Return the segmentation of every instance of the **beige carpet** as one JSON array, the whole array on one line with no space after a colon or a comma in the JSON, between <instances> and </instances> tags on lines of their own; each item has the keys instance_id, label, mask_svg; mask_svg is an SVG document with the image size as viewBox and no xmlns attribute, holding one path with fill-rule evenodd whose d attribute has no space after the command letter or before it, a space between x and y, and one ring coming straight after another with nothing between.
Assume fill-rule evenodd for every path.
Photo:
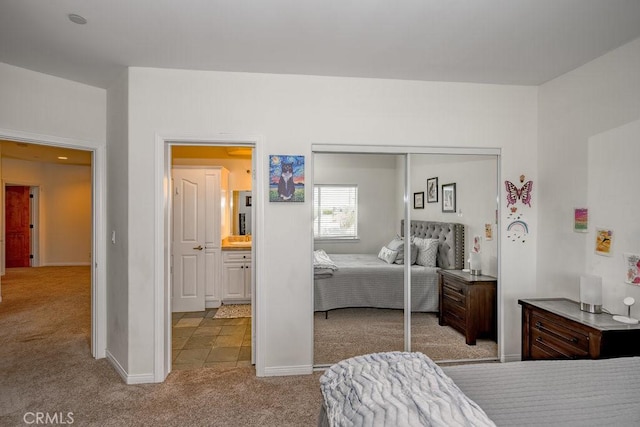
<instances>
[{"instance_id":1,"label":"beige carpet","mask_svg":"<svg viewBox=\"0 0 640 427\"><path fill-rule=\"evenodd\" d=\"M314 364L319 365L331 364L346 358L362 354L387 351L404 351L404 334L403 330L404 318L404 311L366 308L351 308L330 311L327 320L323 312L315 313L314 322ZM420 351L436 361L442 361L497 358L497 342L480 338L475 346L466 345L464 335L447 326L439 326L436 315L431 313L412 313L412 351Z\"/></svg>"},{"instance_id":2,"label":"beige carpet","mask_svg":"<svg viewBox=\"0 0 640 427\"><path fill-rule=\"evenodd\" d=\"M73 413L74 426L299 426L315 425L321 402L318 380L320 373L304 376L257 378L253 368L207 368L172 372L163 384L125 385L106 360L94 360L90 354L90 267L40 267L42 268L8 269L2 280L2 301L0 305L0 426L23 426L26 412Z\"/></svg>"},{"instance_id":3,"label":"beige carpet","mask_svg":"<svg viewBox=\"0 0 640 427\"><path fill-rule=\"evenodd\" d=\"M251 317L251 304L222 304L216 311L214 318L234 318Z\"/></svg>"}]
</instances>

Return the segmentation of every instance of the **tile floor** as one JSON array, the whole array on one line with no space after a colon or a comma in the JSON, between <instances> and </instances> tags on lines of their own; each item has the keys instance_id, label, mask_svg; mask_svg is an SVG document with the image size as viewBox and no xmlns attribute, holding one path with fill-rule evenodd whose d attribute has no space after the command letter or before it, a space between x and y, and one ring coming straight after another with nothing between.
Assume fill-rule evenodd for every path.
<instances>
[{"instance_id":1,"label":"tile floor","mask_svg":"<svg viewBox=\"0 0 640 427\"><path fill-rule=\"evenodd\" d=\"M192 369L206 367L232 367L251 366L251 318L213 319L216 309L209 309L203 312L183 313L172 313L172 350L173 370Z\"/></svg>"}]
</instances>

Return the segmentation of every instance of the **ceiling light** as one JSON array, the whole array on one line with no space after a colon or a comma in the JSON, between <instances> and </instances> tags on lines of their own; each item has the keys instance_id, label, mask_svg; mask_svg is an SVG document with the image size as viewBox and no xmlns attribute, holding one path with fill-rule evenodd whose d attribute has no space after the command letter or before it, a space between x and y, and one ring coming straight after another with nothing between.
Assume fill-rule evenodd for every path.
<instances>
[{"instance_id":1,"label":"ceiling light","mask_svg":"<svg viewBox=\"0 0 640 427\"><path fill-rule=\"evenodd\" d=\"M70 21L76 24L83 25L87 23L87 21L84 17L77 14L68 14L68 17Z\"/></svg>"},{"instance_id":2,"label":"ceiling light","mask_svg":"<svg viewBox=\"0 0 640 427\"><path fill-rule=\"evenodd\" d=\"M69 158L65 156L58 156L58 159L62 160L66 160Z\"/></svg>"}]
</instances>

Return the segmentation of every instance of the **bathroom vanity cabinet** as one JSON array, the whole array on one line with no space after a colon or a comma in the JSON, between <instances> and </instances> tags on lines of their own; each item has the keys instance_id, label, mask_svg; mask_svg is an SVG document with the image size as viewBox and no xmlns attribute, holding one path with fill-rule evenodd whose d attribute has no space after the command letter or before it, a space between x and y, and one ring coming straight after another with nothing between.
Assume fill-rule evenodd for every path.
<instances>
[{"instance_id":1,"label":"bathroom vanity cabinet","mask_svg":"<svg viewBox=\"0 0 640 427\"><path fill-rule=\"evenodd\" d=\"M222 301L225 303L251 303L251 274L252 262L251 251L245 250L223 250L222 277L223 288L222 295Z\"/></svg>"}]
</instances>

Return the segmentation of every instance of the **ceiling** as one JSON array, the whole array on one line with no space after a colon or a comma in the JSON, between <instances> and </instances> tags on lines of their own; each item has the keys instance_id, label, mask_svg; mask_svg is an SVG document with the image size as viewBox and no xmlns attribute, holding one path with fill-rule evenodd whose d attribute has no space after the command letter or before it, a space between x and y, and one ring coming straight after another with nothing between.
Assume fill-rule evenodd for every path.
<instances>
[{"instance_id":1,"label":"ceiling","mask_svg":"<svg viewBox=\"0 0 640 427\"><path fill-rule=\"evenodd\" d=\"M84 166L92 164L92 155L91 151L80 150L51 146L12 141L0 140L0 154L2 158L6 158L38 162L72 165L82 165ZM66 157L66 159L61 159L58 157Z\"/></svg>"},{"instance_id":2,"label":"ceiling","mask_svg":"<svg viewBox=\"0 0 640 427\"><path fill-rule=\"evenodd\" d=\"M107 89L124 67L133 66L205 70L297 74L526 85L542 84L640 36L640 1L635 0L212 0L1 0L0 5L0 62ZM82 15L88 21L86 25L73 24L67 17L71 13Z\"/></svg>"}]
</instances>

